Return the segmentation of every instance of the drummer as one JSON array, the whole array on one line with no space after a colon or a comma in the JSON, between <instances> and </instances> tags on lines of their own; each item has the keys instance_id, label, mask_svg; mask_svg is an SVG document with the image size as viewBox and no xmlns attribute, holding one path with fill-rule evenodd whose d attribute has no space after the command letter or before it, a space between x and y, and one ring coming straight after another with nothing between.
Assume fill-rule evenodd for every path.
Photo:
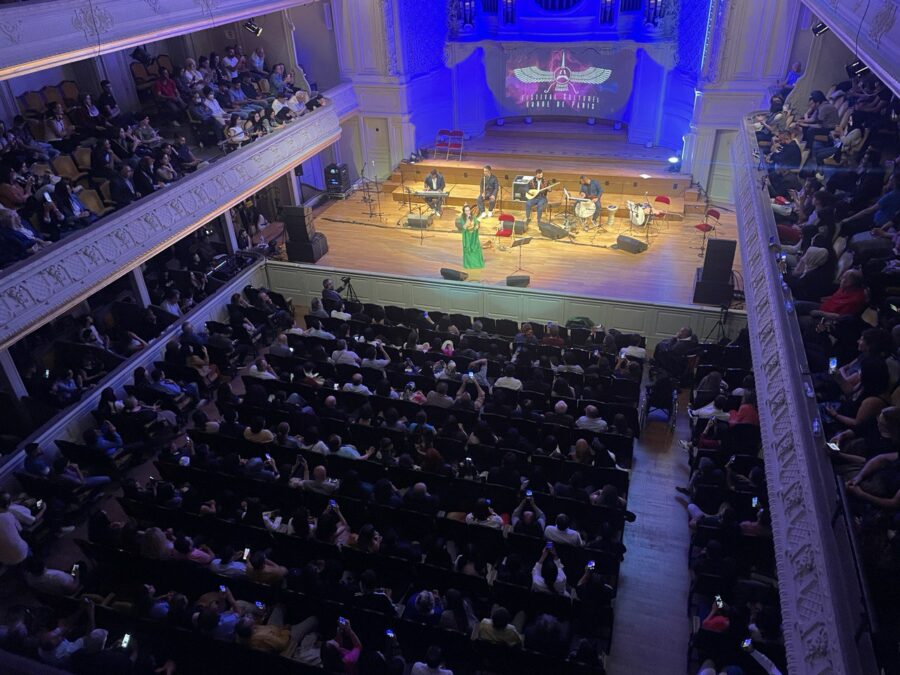
<instances>
[{"instance_id":1,"label":"drummer","mask_svg":"<svg viewBox=\"0 0 900 675\"><path fill-rule=\"evenodd\" d=\"M580 181L580 192L583 197L589 199L594 205L594 209L591 218L594 226L597 226L600 217L602 189L599 183L596 179L590 178L582 174L579 179Z\"/></svg>"}]
</instances>

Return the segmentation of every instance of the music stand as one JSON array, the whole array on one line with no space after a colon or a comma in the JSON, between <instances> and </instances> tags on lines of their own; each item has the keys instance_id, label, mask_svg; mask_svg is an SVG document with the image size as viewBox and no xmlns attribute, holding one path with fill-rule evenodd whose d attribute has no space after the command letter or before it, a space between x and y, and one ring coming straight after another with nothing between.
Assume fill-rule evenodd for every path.
<instances>
[{"instance_id":1,"label":"music stand","mask_svg":"<svg viewBox=\"0 0 900 675\"><path fill-rule=\"evenodd\" d=\"M531 271L523 268L522 265L522 259L523 247L528 244L533 240L533 237L528 236L512 241L511 248L519 248L519 255L518 268L512 273L515 274L521 271L531 273Z\"/></svg>"}]
</instances>

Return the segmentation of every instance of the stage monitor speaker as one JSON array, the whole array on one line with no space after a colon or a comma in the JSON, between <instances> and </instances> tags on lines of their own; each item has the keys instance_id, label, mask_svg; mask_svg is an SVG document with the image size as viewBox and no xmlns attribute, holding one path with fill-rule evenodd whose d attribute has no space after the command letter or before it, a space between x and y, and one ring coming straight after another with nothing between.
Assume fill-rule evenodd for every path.
<instances>
[{"instance_id":1,"label":"stage monitor speaker","mask_svg":"<svg viewBox=\"0 0 900 675\"><path fill-rule=\"evenodd\" d=\"M303 206L284 206L281 210L281 217L290 240L309 242L316 232L311 208Z\"/></svg>"},{"instance_id":2,"label":"stage monitor speaker","mask_svg":"<svg viewBox=\"0 0 900 675\"><path fill-rule=\"evenodd\" d=\"M528 229L528 222L521 220L516 220L514 223L514 234L523 234L527 233Z\"/></svg>"},{"instance_id":3,"label":"stage monitor speaker","mask_svg":"<svg viewBox=\"0 0 900 675\"><path fill-rule=\"evenodd\" d=\"M521 175L516 177L513 181L512 198L517 201L526 201L526 193L528 189L528 185L532 178L532 176L525 176Z\"/></svg>"},{"instance_id":4,"label":"stage monitor speaker","mask_svg":"<svg viewBox=\"0 0 900 675\"><path fill-rule=\"evenodd\" d=\"M506 277L506 285L512 287L527 287L530 282L530 275L511 275Z\"/></svg>"},{"instance_id":5,"label":"stage monitor speaker","mask_svg":"<svg viewBox=\"0 0 900 675\"><path fill-rule=\"evenodd\" d=\"M440 273L443 278L447 280L462 281L467 279L468 273L448 268L441 268Z\"/></svg>"},{"instance_id":6,"label":"stage monitor speaker","mask_svg":"<svg viewBox=\"0 0 900 675\"><path fill-rule=\"evenodd\" d=\"M538 224L542 236L555 240L564 238L570 235L568 231L560 227L548 222L543 222Z\"/></svg>"},{"instance_id":7,"label":"stage monitor speaker","mask_svg":"<svg viewBox=\"0 0 900 675\"><path fill-rule=\"evenodd\" d=\"M298 262L315 263L328 252L328 245L326 237L323 233L315 233L309 242L299 241L290 241L286 242L286 251L289 262Z\"/></svg>"},{"instance_id":8,"label":"stage monitor speaker","mask_svg":"<svg viewBox=\"0 0 900 675\"><path fill-rule=\"evenodd\" d=\"M620 234L617 239L616 247L620 250L623 250L635 254L641 253L647 250L648 246L645 242L626 235L622 235Z\"/></svg>"},{"instance_id":9,"label":"stage monitor speaker","mask_svg":"<svg viewBox=\"0 0 900 675\"><path fill-rule=\"evenodd\" d=\"M407 227L415 229L425 229L430 226L433 220L433 216L430 214L414 214L410 213L407 218Z\"/></svg>"},{"instance_id":10,"label":"stage monitor speaker","mask_svg":"<svg viewBox=\"0 0 900 675\"><path fill-rule=\"evenodd\" d=\"M734 287L732 274L729 270L729 275L726 281L706 281L702 278L703 268L696 268L694 293L692 303L722 307L727 307L731 304L734 294Z\"/></svg>"},{"instance_id":11,"label":"stage monitor speaker","mask_svg":"<svg viewBox=\"0 0 900 675\"><path fill-rule=\"evenodd\" d=\"M326 192L330 194L343 194L350 191L351 187L349 173L349 169L346 163L340 164L331 164L325 167L324 173L325 177Z\"/></svg>"},{"instance_id":12,"label":"stage monitor speaker","mask_svg":"<svg viewBox=\"0 0 900 675\"><path fill-rule=\"evenodd\" d=\"M736 248L736 241L721 239L708 239L706 251L702 269L701 280L706 283L713 283L726 284L730 283L733 264Z\"/></svg>"}]
</instances>

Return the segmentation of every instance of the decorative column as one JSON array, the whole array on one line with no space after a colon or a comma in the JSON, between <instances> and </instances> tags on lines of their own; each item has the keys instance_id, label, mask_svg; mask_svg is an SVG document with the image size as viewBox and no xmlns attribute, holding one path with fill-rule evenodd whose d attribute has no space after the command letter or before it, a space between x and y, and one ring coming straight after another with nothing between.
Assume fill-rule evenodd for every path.
<instances>
[{"instance_id":1,"label":"decorative column","mask_svg":"<svg viewBox=\"0 0 900 675\"><path fill-rule=\"evenodd\" d=\"M130 279L131 285L140 305L145 308L151 304L151 300L143 273L142 269L139 265L130 272Z\"/></svg>"},{"instance_id":2,"label":"decorative column","mask_svg":"<svg viewBox=\"0 0 900 675\"><path fill-rule=\"evenodd\" d=\"M0 379L0 384L5 384L7 389L18 397L21 397L29 395L12 357L7 348L0 350Z\"/></svg>"},{"instance_id":3,"label":"decorative column","mask_svg":"<svg viewBox=\"0 0 900 675\"><path fill-rule=\"evenodd\" d=\"M228 209L220 215L219 220L221 224L226 248L229 254L235 254L238 250L238 246L233 219L231 213L231 209Z\"/></svg>"}]
</instances>

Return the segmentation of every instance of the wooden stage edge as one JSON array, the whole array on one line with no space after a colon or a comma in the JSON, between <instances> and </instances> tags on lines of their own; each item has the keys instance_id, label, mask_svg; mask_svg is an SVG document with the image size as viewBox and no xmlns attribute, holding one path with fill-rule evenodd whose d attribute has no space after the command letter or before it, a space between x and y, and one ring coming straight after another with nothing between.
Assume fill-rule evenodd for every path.
<instances>
[{"instance_id":1,"label":"wooden stage edge","mask_svg":"<svg viewBox=\"0 0 900 675\"><path fill-rule=\"evenodd\" d=\"M693 228L701 217L687 216L684 221L658 225L650 236L648 250L637 255L613 248L619 233L628 234L626 218L618 218L608 232L578 234L574 241L546 239L537 231L534 215L528 235L533 240L521 249L521 270L519 249L500 250L500 245L507 247L511 241L494 238L498 223L496 217L482 221L481 242L493 244L484 250L485 267L481 270L468 270L468 282L490 286L505 286L507 276L518 273L530 276L529 288L597 298L685 306L691 305L696 269L704 262L697 252L702 236ZM405 227L407 208L382 193L380 201L382 218L369 217L369 206L363 202L361 193L355 192L346 199L327 202L314 210L315 228L327 237L330 251L317 263L322 266L415 278L441 279L440 268L462 269L461 237L453 224L459 208L446 206L442 216L424 231ZM723 239L737 239L735 216L724 211L716 234ZM735 258L734 270L740 271L740 253ZM521 219L523 214L512 209L512 214ZM644 235L631 234L643 240Z\"/></svg>"}]
</instances>

